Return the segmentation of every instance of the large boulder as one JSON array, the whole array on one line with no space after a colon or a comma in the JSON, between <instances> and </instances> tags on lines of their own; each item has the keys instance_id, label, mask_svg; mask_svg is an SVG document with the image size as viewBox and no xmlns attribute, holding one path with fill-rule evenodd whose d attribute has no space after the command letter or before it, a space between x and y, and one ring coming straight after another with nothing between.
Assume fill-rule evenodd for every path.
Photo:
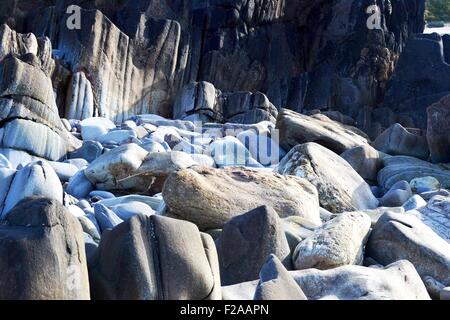
<instances>
[{"instance_id":1,"label":"large boulder","mask_svg":"<svg viewBox=\"0 0 450 320\"><path fill-rule=\"evenodd\" d=\"M446 189L450 189L450 168L445 165L436 165L416 158L405 156L396 156L392 157L387 157L382 160L383 164L381 169L378 174L378 183L383 189L388 190L398 182L401 181L412 181L413 179L427 177L433 177L439 181L442 188Z\"/></svg>"},{"instance_id":2,"label":"large boulder","mask_svg":"<svg viewBox=\"0 0 450 320\"><path fill-rule=\"evenodd\" d=\"M37 57L30 53L21 57L9 56L0 61L0 96L1 146L5 148L12 148L25 151L33 155L52 160L58 160L62 158L69 152L81 146L79 141L67 131L59 117L51 80L45 72L41 70L42 66Z\"/></svg>"},{"instance_id":3,"label":"large boulder","mask_svg":"<svg viewBox=\"0 0 450 320\"><path fill-rule=\"evenodd\" d=\"M163 191L163 197L171 215L193 222L198 225L201 230L205 230L221 228L233 217L263 205L271 206L282 217L295 215L303 217L317 225L321 225L317 189L303 178L282 176L271 172L262 172L239 168L227 168L222 170L204 167L189 168L170 174L166 181Z\"/></svg>"},{"instance_id":4,"label":"large boulder","mask_svg":"<svg viewBox=\"0 0 450 320\"><path fill-rule=\"evenodd\" d=\"M306 179L316 186L319 193L319 200L322 207L334 213L341 213L347 211L355 211L367 209L375 209L378 205L378 201L374 196L369 186L355 170L343 159L333 152L318 144L314 143L307 143L302 145L297 146L290 151L280 163L277 169L279 174L298 176Z\"/></svg>"},{"instance_id":5,"label":"large boulder","mask_svg":"<svg viewBox=\"0 0 450 320\"><path fill-rule=\"evenodd\" d=\"M284 231L282 223L277 213L270 207L262 206L242 215L233 218L224 226L220 237L217 241L217 245L221 274L222 285L231 285L247 281L258 279L258 275L267 258L272 254L279 258L288 269L292 269L290 250Z\"/></svg>"},{"instance_id":6,"label":"large boulder","mask_svg":"<svg viewBox=\"0 0 450 320\"><path fill-rule=\"evenodd\" d=\"M431 160L435 163L443 163L450 162L450 120L450 96L446 96L439 101L439 102L432 105L427 109L428 118L427 131L427 137L431 155Z\"/></svg>"},{"instance_id":7,"label":"large boulder","mask_svg":"<svg viewBox=\"0 0 450 320\"><path fill-rule=\"evenodd\" d=\"M57 201L44 198L27 198L21 202L14 208L0 227L0 299L13 300L73 300L90 298L88 275L84 245L83 231L78 221Z\"/></svg>"},{"instance_id":8,"label":"large boulder","mask_svg":"<svg viewBox=\"0 0 450 320\"><path fill-rule=\"evenodd\" d=\"M397 123L393 125L385 131L373 142L372 146L379 151L392 155L403 155L410 156L426 160L430 154L426 137L409 131L400 124Z\"/></svg>"},{"instance_id":9,"label":"large boulder","mask_svg":"<svg viewBox=\"0 0 450 320\"><path fill-rule=\"evenodd\" d=\"M141 165L148 153L147 151L137 145L137 144L132 143L130 144L126 144L116 148L104 154L92 162L84 171L86 176L98 189L107 190L113 190L117 188L117 182L132 175Z\"/></svg>"},{"instance_id":10,"label":"large boulder","mask_svg":"<svg viewBox=\"0 0 450 320\"><path fill-rule=\"evenodd\" d=\"M217 254L213 240L210 236L199 232L198 228L192 223L159 216L149 216L137 215L110 231L104 232L95 259L90 267L90 277L92 297L96 299L155 300L186 300L221 299L220 277Z\"/></svg>"},{"instance_id":11,"label":"large boulder","mask_svg":"<svg viewBox=\"0 0 450 320\"><path fill-rule=\"evenodd\" d=\"M359 266L346 266L324 271L313 269L291 272L291 274L302 289L306 296L311 300L431 300L422 281L414 267L409 261L398 261L381 269L377 268L370 268Z\"/></svg>"},{"instance_id":12,"label":"large boulder","mask_svg":"<svg viewBox=\"0 0 450 320\"><path fill-rule=\"evenodd\" d=\"M407 212L414 215L430 228L443 239L450 243L450 196L436 195L428 201L426 206L417 210L414 210Z\"/></svg>"},{"instance_id":13,"label":"large boulder","mask_svg":"<svg viewBox=\"0 0 450 320\"><path fill-rule=\"evenodd\" d=\"M318 114L311 116L303 115L283 108L278 115L276 127L279 131L281 145L286 151L291 149L299 144L314 142L322 145L339 154L345 151L359 146L368 144L368 141L364 134L354 127L347 126L335 121L331 120L324 115Z\"/></svg>"},{"instance_id":14,"label":"large boulder","mask_svg":"<svg viewBox=\"0 0 450 320\"><path fill-rule=\"evenodd\" d=\"M352 212L350 213L344 213L326 223L320 228L315 230L314 234L301 242L297 247L293 255L293 261L295 269L299 270L304 269L314 268L322 270L330 269L350 264L362 264L364 256L363 250L369 234L371 226L371 220L369 216L361 212Z\"/></svg>"},{"instance_id":15,"label":"large boulder","mask_svg":"<svg viewBox=\"0 0 450 320\"><path fill-rule=\"evenodd\" d=\"M51 166L46 161L37 161L29 164L16 172L9 185L7 195L4 196L3 210L0 214L0 218L4 219L19 202L25 198L34 196L45 197L56 201L62 204L63 202L63 189L60 181L57 175ZM8 180L5 180L6 185Z\"/></svg>"},{"instance_id":16,"label":"large boulder","mask_svg":"<svg viewBox=\"0 0 450 320\"><path fill-rule=\"evenodd\" d=\"M404 259L410 261L415 267L422 278L427 277L431 277L445 285L450 284L450 244L440 237L431 229L418 219L412 215L387 213L379 219L372 232L366 247L366 255L372 258L380 264L387 265L396 261Z\"/></svg>"}]
</instances>

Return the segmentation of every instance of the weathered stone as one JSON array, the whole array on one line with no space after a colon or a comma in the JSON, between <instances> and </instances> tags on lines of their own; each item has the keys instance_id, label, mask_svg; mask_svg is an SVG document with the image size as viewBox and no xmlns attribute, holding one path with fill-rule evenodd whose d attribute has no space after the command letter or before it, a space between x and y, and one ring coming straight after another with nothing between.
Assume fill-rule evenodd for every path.
<instances>
[{"instance_id":1,"label":"weathered stone","mask_svg":"<svg viewBox=\"0 0 450 320\"><path fill-rule=\"evenodd\" d=\"M201 167L177 171L170 175L166 181L163 191L164 200L168 207L170 215L193 222L202 230L219 229L233 217L263 205L271 206L281 217L285 217L294 215L301 216L317 225L321 225L317 191L313 185L304 179L296 177L286 177L270 172L257 172L252 170L237 168L217 169Z\"/></svg>"},{"instance_id":2,"label":"weathered stone","mask_svg":"<svg viewBox=\"0 0 450 320\"><path fill-rule=\"evenodd\" d=\"M427 137L431 155L431 160L435 163L443 163L450 162L450 120L449 122L450 114L450 96L446 96L439 101L439 102L432 105L427 109L428 118L427 131Z\"/></svg>"},{"instance_id":3,"label":"weathered stone","mask_svg":"<svg viewBox=\"0 0 450 320\"><path fill-rule=\"evenodd\" d=\"M117 182L132 175L141 165L148 153L136 144L132 143L133 144L127 144L116 148L104 154L91 163L85 170L85 175L98 189L105 190L114 190L117 186Z\"/></svg>"},{"instance_id":4,"label":"weathered stone","mask_svg":"<svg viewBox=\"0 0 450 320\"><path fill-rule=\"evenodd\" d=\"M91 83L86 77L85 72L75 72L72 76L71 84L67 93L66 112L65 116L69 119L75 119L82 120L90 118L95 116L94 111L94 100Z\"/></svg>"},{"instance_id":5,"label":"weathered stone","mask_svg":"<svg viewBox=\"0 0 450 320\"><path fill-rule=\"evenodd\" d=\"M427 140L425 136L420 136L409 131L398 123L393 125L384 132L373 142L372 146L379 151L392 155L401 155L410 156L426 160L429 156L429 152Z\"/></svg>"},{"instance_id":6,"label":"weathered stone","mask_svg":"<svg viewBox=\"0 0 450 320\"><path fill-rule=\"evenodd\" d=\"M450 189L450 169L444 165L436 165L412 157L402 156L396 156L394 157L387 157L383 159L383 169L380 170L378 174L378 184L386 190L388 190L396 183L403 180L406 181L411 181L416 178L431 176L437 179L440 183L442 188L446 189Z\"/></svg>"},{"instance_id":7,"label":"weathered stone","mask_svg":"<svg viewBox=\"0 0 450 320\"><path fill-rule=\"evenodd\" d=\"M263 206L231 219L224 227L220 236L216 243L219 257L222 285L230 285L252 280L258 279L258 274L270 255L273 254L280 259L288 269L292 269L290 249L284 233L283 225L277 213L270 207Z\"/></svg>"},{"instance_id":8,"label":"weathered stone","mask_svg":"<svg viewBox=\"0 0 450 320\"><path fill-rule=\"evenodd\" d=\"M290 272L309 300L431 300L422 281L414 267L410 262L402 260L387 266L383 269L362 267L363 266L346 266L324 271L313 269L298 271Z\"/></svg>"},{"instance_id":9,"label":"weathered stone","mask_svg":"<svg viewBox=\"0 0 450 320\"><path fill-rule=\"evenodd\" d=\"M378 172L382 165L381 160L382 157L378 151L369 145L363 145L358 147L348 150L341 154L341 157L348 162L357 173L364 179L372 181L376 181Z\"/></svg>"},{"instance_id":10,"label":"weathered stone","mask_svg":"<svg viewBox=\"0 0 450 320\"><path fill-rule=\"evenodd\" d=\"M450 196L442 196L438 195L429 200L429 202L425 206L417 210L413 210L407 213L412 214L421 220L425 224L441 237L450 243Z\"/></svg>"},{"instance_id":11,"label":"weathered stone","mask_svg":"<svg viewBox=\"0 0 450 320\"><path fill-rule=\"evenodd\" d=\"M293 259L294 265L297 270L312 268L323 270L330 269L350 264L357 264L361 265L363 260L363 250L369 234L371 223L369 216L361 212L352 212L342 214L325 224L320 228L315 230L314 234L301 242L297 247L293 255Z\"/></svg>"},{"instance_id":12,"label":"weathered stone","mask_svg":"<svg viewBox=\"0 0 450 320\"><path fill-rule=\"evenodd\" d=\"M280 174L298 176L306 179L316 186L319 193L319 200L322 207L334 213L339 213L347 211L356 211L366 209L375 209L378 205L378 201L372 193L369 186L349 164L335 153L316 143L307 143L302 145L297 146L290 151L280 163L277 169Z\"/></svg>"},{"instance_id":13,"label":"weathered stone","mask_svg":"<svg viewBox=\"0 0 450 320\"><path fill-rule=\"evenodd\" d=\"M177 300L221 299L220 277L216 249L210 236L199 232L196 226L188 222L157 216L146 217L138 215L123 223L114 229L103 234L96 259L90 268L91 290L94 299L161 300Z\"/></svg>"},{"instance_id":14,"label":"weathered stone","mask_svg":"<svg viewBox=\"0 0 450 320\"><path fill-rule=\"evenodd\" d=\"M67 300L90 299L89 284L82 228L78 222L58 201L42 198L28 198L19 203L10 213L0 228L0 293L0 298L8 300Z\"/></svg>"},{"instance_id":15,"label":"weathered stone","mask_svg":"<svg viewBox=\"0 0 450 320\"><path fill-rule=\"evenodd\" d=\"M314 142L323 146L339 154L347 150L363 145L367 145L368 141L364 134L354 127L350 127L334 121L323 115L305 116L289 110L283 109L278 115L276 127L279 131L281 145L286 151L291 149L299 144Z\"/></svg>"},{"instance_id":16,"label":"weathered stone","mask_svg":"<svg viewBox=\"0 0 450 320\"><path fill-rule=\"evenodd\" d=\"M447 285L450 280L450 244L440 237L431 229L414 216L401 214L388 213L381 217L372 232L366 247L366 255L371 257L380 263L386 265L402 259L408 260L414 265L421 277L429 276Z\"/></svg>"},{"instance_id":17,"label":"weathered stone","mask_svg":"<svg viewBox=\"0 0 450 320\"><path fill-rule=\"evenodd\" d=\"M300 287L295 281L277 257L272 254L262 268L260 272L260 280L256 289L254 297L254 300L307 300L307 299Z\"/></svg>"},{"instance_id":18,"label":"weathered stone","mask_svg":"<svg viewBox=\"0 0 450 320\"><path fill-rule=\"evenodd\" d=\"M14 207L23 199L34 196L45 197L55 200L62 204L63 202L63 191L61 183L55 172L47 162L34 162L17 171L9 187L8 195L5 197L3 210L0 217L4 220Z\"/></svg>"},{"instance_id":19,"label":"weathered stone","mask_svg":"<svg viewBox=\"0 0 450 320\"><path fill-rule=\"evenodd\" d=\"M399 181L392 186L384 195L380 200L380 205L387 207L398 207L403 206L404 203L413 196L411 188L407 181Z\"/></svg>"}]
</instances>

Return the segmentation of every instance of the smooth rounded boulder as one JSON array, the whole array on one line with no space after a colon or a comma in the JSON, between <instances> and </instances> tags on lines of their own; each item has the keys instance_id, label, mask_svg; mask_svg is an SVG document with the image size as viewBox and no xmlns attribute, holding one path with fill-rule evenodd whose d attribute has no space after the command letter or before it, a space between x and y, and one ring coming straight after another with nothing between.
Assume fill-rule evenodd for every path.
<instances>
[{"instance_id":1,"label":"smooth rounded boulder","mask_svg":"<svg viewBox=\"0 0 450 320\"><path fill-rule=\"evenodd\" d=\"M220 275L217 254L212 238L208 235L199 232L198 228L193 224L188 222L155 215L148 217L139 214L110 231L104 232L96 255L89 269L92 299L109 300L185 300L221 299Z\"/></svg>"},{"instance_id":2,"label":"smooth rounded boulder","mask_svg":"<svg viewBox=\"0 0 450 320\"><path fill-rule=\"evenodd\" d=\"M0 299L5 300L84 300L90 298L88 274L84 246L83 232L80 223L59 202L53 199L39 198L27 198L20 202L10 213L0 228Z\"/></svg>"},{"instance_id":3,"label":"smooth rounded boulder","mask_svg":"<svg viewBox=\"0 0 450 320\"><path fill-rule=\"evenodd\" d=\"M57 175L51 166L45 161L37 161L29 164L20 170L18 170L13 179L9 188L8 194L4 201L4 207L0 217L3 220L15 206L23 199L34 196L46 197L57 201L62 204L63 202L63 189L60 181Z\"/></svg>"},{"instance_id":4,"label":"smooth rounded boulder","mask_svg":"<svg viewBox=\"0 0 450 320\"><path fill-rule=\"evenodd\" d=\"M318 226L321 225L317 190L313 185L304 179L297 177L282 176L272 172L265 172L239 168L227 168L223 170L205 167L195 167L188 169L184 169L170 174L165 183L162 194L170 215L185 220L193 222L202 230L220 229L232 218L245 212L264 205L271 206L281 217L294 216L301 216Z\"/></svg>"}]
</instances>

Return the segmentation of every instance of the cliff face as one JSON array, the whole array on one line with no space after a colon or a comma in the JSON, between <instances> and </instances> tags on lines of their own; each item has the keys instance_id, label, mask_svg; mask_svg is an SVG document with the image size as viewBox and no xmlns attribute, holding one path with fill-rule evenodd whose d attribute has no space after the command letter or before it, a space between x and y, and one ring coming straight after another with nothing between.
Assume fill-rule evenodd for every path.
<instances>
[{"instance_id":1,"label":"cliff face","mask_svg":"<svg viewBox=\"0 0 450 320\"><path fill-rule=\"evenodd\" d=\"M352 116L365 118L383 100L385 84L390 77L399 54L411 34L423 31L424 0L312 0L186 0L44 1L7 0L0 20L23 33L33 32L37 37L47 36L51 40L56 64L53 79L59 109L61 114L83 114L82 110L108 117L119 122L136 113L156 113L166 116L172 116L174 102L184 86L195 81L207 81L223 92L244 91L264 93L277 108L286 107L299 111L318 109L338 110ZM82 7L80 29L70 30L66 27L68 5L75 3ZM368 17L367 8L375 3L381 8L381 30L369 30L366 24ZM81 99L72 93L92 91L91 97Z\"/></svg>"}]
</instances>

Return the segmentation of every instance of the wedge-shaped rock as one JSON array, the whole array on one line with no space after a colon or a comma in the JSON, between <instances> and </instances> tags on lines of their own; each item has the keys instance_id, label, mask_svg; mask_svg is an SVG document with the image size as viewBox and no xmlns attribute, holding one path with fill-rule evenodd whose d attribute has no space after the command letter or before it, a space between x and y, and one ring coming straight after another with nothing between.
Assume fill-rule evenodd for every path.
<instances>
[{"instance_id":1,"label":"wedge-shaped rock","mask_svg":"<svg viewBox=\"0 0 450 320\"><path fill-rule=\"evenodd\" d=\"M138 215L123 223L112 230L103 233L97 256L90 270L90 276L93 299L158 300L186 300L221 299L220 279L217 254L213 240L209 235L202 234L194 224L187 222L159 216L146 217Z\"/></svg>"},{"instance_id":2,"label":"wedge-shaped rock","mask_svg":"<svg viewBox=\"0 0 450 320\"><path fill-rule=\"evenodd\" d=\"M369 186L355 170L343 159L333 152L322 146L316 143L307 143L302 145L297 146L290 151L280 163L277 170L279 174L298 176L306 179L316 186L319 193L319 200L322 207L334 213L340 213L348 211L355 211L367 209L375 209L378 205L378 201L374 196Z\"/></svg>"},{"instance_id":3,"label":"wedge-shaped rock","mask_svg":"<svg viewBox=\"0 0 450 320\"><path fill-rule=\"evenodd\" d=\"M285 217L294 215L301 216L317 225L321 225L317 191L313 185L304 179L297 177L282 176L272 172L261 172L239 168L227 168L222 170L204 167L188 168L171 174L166 181L163 191L164 200L168 207L170 214L178 218L194 222L202 230L207 230L221 228L233 217L263 205L271 206L281 217Z\"/></svg>"},{"instance_id":4,"label":"wedge-shaped rock","mask_svg":"<svg viewBox=\"0 0 450 320\"><path fill-rule=\"evenodd\" d=\"M217 244L221 274L222 285L230 285L257 279L262 266L264 265L268 257L272 254L279 258L288 269L292 269L290 250L284 231L282 223L277 213L270 207L262 206L242 215L233 218L224 226L220 237L217 241Z\"/></svg>"},{"instance_id":5,"label":"wedge-shaped rock","mask_svg":"<svg viewBox=\"0 0 450 320\"><path fill-rule=\"evenodd\" d=\"M342 214L325 224L320 228L315 231L313 235L300 242L293 255L294 268L298 270L313 268L324 270L351 264L362 264L363 260L363 250L368 237L371 225L371 220L369 216L361 212L351 212Z\"/></svg>"},{"instance_id":6,"label":"wedge-shaped rock","mask_svg":"<svg viewBox=\"0 0 450 320\"><path fill-rule=\"evenodd\" d=\"M262 268L260 272L260 280L256 289L254 297L254 300L308 300L300 287L294 280L278 258L272 254Z\"/></svg>"},{"instance_id":7,"label":"wedge-shaped rock","mask_svg":"<svg viewBox=\"0 0 450 320\"><path fill-rule=\"evenodd\" d=\"M440 237L431 229L417 218L411 215L405 214L386 213L379 219L372 232L366 247L366 255L385 265L404 259L410 261L415 267L422 278L429 276L446 285L450 285L450 244Z\"/></svg>"},{"instance_id":8,"label":"wedge-shaped rock","mask_svg":"<svg viewBox=\"0 0 450 320\"><path fill-rule=\"evenodd\" d=\"M345 151L359 146L368 144L368 141L364 133L353 127L347 126L335 121L331 120L324 115L320 114L309 116L304 115L285 109L283 109L278 115L276 127L279 130L281 146L287 151L299 144L311 142L315 142L322 145L339 154Z\"/></svg>"},{"instance_id":9,"label":"wedge-shaped rock","mask_svg":"<svg viewBox=\"0 0 450 320\"><path fill-rule=\"evenodd\" d=\"M58 201L42 198L29 198L22 201L8 216L0 228L0 299L41 300L73 300L90 298L88 275L84 245L83 233L80 223Z\"/></svg>"},{"instance_id":10,"label":"wedge-shaped rock","mask_svg":"<svg viewBox=\"0 0 450 320\"><path fill-rule=\"evenodd\" d=\"M382 152L392 155L403 155L415 157L427 160L429 153L427 138L424 136L419 135L412 131L408 131L408 129L397 123L393 125L382 133L372 144L374 148Z\"/></svg>"},{"instance_id":11,"label":"wedge-shaped rock","mask_svg":"<svg viewBox=\"0 0 450 320\"><path fill-rule=\"evenodd\" d=\"M290 272L305 294L311 300L417 300L431 300L420 277L414 267L410 262L404 260L395 262L383 269L362 267L363 266L345 266L325 271L320 271L316 269L312 269Z\"/></svg>"}]
</instances>

